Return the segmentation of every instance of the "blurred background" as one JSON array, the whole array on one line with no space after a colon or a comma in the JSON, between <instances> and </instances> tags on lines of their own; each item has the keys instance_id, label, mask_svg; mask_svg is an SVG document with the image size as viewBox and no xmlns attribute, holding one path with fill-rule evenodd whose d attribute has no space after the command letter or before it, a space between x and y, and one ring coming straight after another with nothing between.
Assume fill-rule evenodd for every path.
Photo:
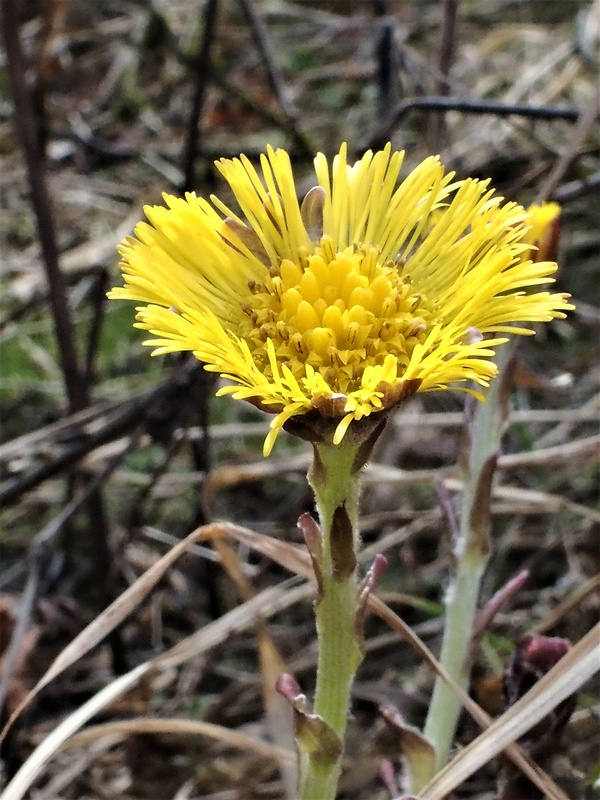
<instances>
[{"instance_id":1,"label":"blurred background","mask_svg":"<svg viewBox=\"0 0 600 800\"><path fill-rule=\"evenodd\" d=\"M216 381L187 356L152 359L133 326L133 304L107 302L105 292L121 282L116 246L163 192L229 195L212 162L244 153L254 161L268 144L290 151L300 196L314 184L313 154L334 154L345 140L352 158L388 142L407 151L405 171L434 152L459 176L489 177L500 193L523 204L553 199L562 205L558 290L572 293L578 310L522 343L505 456L493 502L496 550L485 588L487 598L522 567L531 570L530 581L484 639L474 692L496 712L503 704L496 676L521 635L536 629L577 640L592 626L598 612L598 422L600 411L599 69L600 3L575 0L288 2L282 0L30 1L3 0L0 66L0 699L3 722L69 641L172 546L199 525L225 519L286 542L301 542L295 519L312 505L305 478L310 450L283 434L268 461L260 454L269 419L251 406L214 396ZM103 721L156 716L203 720L290 745L286 713L272 713L272 677L285 665L310 693L316 655L309 593L287 608L270 608L268 630L257 631L256 614L231 627L229 614L242 603L279 585L283 596L298 585L266 556L234 542L228 551L206 545L184 555L110 637L61 674L21 718L4 744L4 779L8 779L49 730L116 677L222 619L221 636L188 650L182 666L163 670L101 714ZM380 472L367 473L361 528L368 552L385 547L390 564L383 595L435 650L452 543L436 497L435 480L457 478L463 398L446 393L412 398L393 419L374 456ZM80 743L48 762L32 798L285 798L286 766L259 753L241 752L218 738L139 731ZM416 656L379 622L368 622L367 655L357 683L342 798L390 798L395 786L379 775L382 760L398 766L399 748L382 729L377 704L389 700L414 724L421 724L432 677ZM551 753L551 771L571 798L589 797L600 770L594 750L594 696L590 689L568 728L566 749ZM496 797L503 767L493 764L474 777L458 797ZM476 730L465 723L460 741L469 742Z\"/></svg>"}]
</instances>

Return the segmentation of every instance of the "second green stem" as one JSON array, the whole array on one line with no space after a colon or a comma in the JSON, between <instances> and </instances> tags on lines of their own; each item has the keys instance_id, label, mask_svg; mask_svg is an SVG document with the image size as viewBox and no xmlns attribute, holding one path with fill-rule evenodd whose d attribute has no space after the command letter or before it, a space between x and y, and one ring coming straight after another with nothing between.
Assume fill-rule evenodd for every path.
<instances>
[{"instance_id":1,"label":"second green stem","mask_svg":"<svg viewBox=\"0 0 600 800\"><path fill-rule=\"evenodd\" d=\"M508 414L508 404L516 344L512 341L496 354L499 376L486 391L486 403L477 403L469 427L468 456L463 466L464 484L460 517L460 528L455 545L455 568L446 597L445 623L440 660L453 679L464 689L468 689L470 674L470 648L477 613L481 583L489 558L491 546L491 524L490 503L495 466ZM447 763L462 706L452 689L438 675L436 679L424 731L425 736L433 746L436 754L436 770L440 769ZM412 786L412 791L418 791L422 786Z\"/></svg>"}]
</instances>

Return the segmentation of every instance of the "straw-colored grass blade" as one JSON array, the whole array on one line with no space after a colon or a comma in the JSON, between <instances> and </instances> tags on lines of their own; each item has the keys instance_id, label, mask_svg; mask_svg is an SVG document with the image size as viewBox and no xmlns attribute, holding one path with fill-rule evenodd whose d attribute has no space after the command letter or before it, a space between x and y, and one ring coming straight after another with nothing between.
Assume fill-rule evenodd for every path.
<instances>
[{"instance_id":1,"label":"straw-colored grass blade","mask_svg":"<svg viewBox=\"0 0 600 800\"><path fill-rule=\"evenodd\" d=\"M265 620L258 616L254 624L260 667L262 691L266 725L271 741L281 743L286 748L285 752L295 751L292 710L288 701L275 690L278 677L289 669L275 643ZM256 595L254 588L243 572L237 553L231 545L221 537L214 540L215 548L219 554L222 565L233 582L242 601L246 602ZM285 759L278 764L288 800L294 800L297 790L297 773L295 761L291 763Z\"/></svg>"},{"instance_id":2,"label":"straw-colored grass blade","mask_svg":"<svg viewBox=\"0 0 600 800\"><path fill-rule=\"evenodd\" d=\"M509 745L515 742L565 699L575 692L600 669L600 622L587 634L525 695L437 774L421 793L421 800L441 800L481 767L499 754Z\"/></svg>"},{"instance_id":3,"label":"straw-colored grass blade","mask_svg":"<svg viewBox=\"0 0 600 800\"><path fill-rule=\"evenodd\" d=\"M0 736L0 744L16 719L45 686L100 642L120 624L143 600L159 581L168 569L187 548L191 544L206 536L202 529L197 529L170 550L137 580L97 617L59 654L39 681L12 715Z\"/></svg>"},{"instance_id":4,"label":"straw-colored grass blade","mask_svg":"<svg viewBox=\"0 0 600 800\"><path fill-rule=\"evenodd\" d=\"M62 748L66 741L90 719L97 713L120 697L126 691L136 685L143 675L147 673L149 665L148 661L112 682L65 719L43 740L22 765L2 793L0 800L21 800L52 757Z\"/></svg>"},{"instance_id":5,"label":"straw-colored grass blade","mask_svg":"<svg viewBox=\"0 0 600 800\"><path fill-rule=\"evenodd\" d=\"M202 736L217 740L226 745L290 765L295 764L296 758L295 752L253 737L238 730L234 730L220 725L199 720L180 718L139 717L134 719L122 720L91 726L73 737L68 744L69 749L87 745L100 738L119 735L122 737L134 734L153 734L158 735L169 734L183 736Z\"/></svg>"},{"instance_id":6,"label":"straw-colored grass blade","mask_svg":"<svg viewBox=\"0 0 600 800\"><path fill-rule=\"evenodd\" d=\"M121 676L99 692L67 718L50 734L36 748L0 796L0 800L21 800L49 761L84 724L95 715L109 706L125 693L134 687L145 677L158 671L163 672L198 656L224 641L234 632L248 629L259 619L264 619L312 594L312 586L305 584L291 588L287 582L280 586L270 588L206 626L164 653ZM253 739L253 750L258 753L262 744L267 748L263 753L278 760L281 765L290 765L288 756L279 757L281 749L269 750L273 745ZM235 746L241 746L232 739L228 739ZM206 728L202 733L211 735ZM217 526L211 527L213 535Z\"/></svg>"}]
</instances>

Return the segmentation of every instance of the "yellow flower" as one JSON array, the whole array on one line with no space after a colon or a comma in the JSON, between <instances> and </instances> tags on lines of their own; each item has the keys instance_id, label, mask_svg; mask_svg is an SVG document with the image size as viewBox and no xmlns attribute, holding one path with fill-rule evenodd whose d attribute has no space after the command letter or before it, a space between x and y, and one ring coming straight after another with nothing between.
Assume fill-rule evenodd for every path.
<instances>
[{"instance_id":1,"label":"yellow flower","mask_svg":"<svg viewBox=\"0 0 600 800\"><path fill-rule=\"evenodd\" d=\"M537 262L555 257L558 247L558 242L560 235L560 206L554 202L544 202L539 205L532 205L527 208L528 216L527 224L528 228L522 240L531 247L522 255L522 259L530 259Z\"/></svg>"},{"instance_id":2,"label":"yellow flower","mask_svg":"<svg viewBox=\"0 0 600 800\"><path fill-rule=\"evenodd\" d=\"M411 393L443 389L470 381L485 387L496 372L492 349L507 340L498 333L532 333L514 322L549 321L571 307L565 294L528 293L529 287L548 282L557 264L529 261L528 214L520 205L495 197L486 180L454 181L435 156L428 158L397 184L404 154L387 148L349 165L345 144L330 165L322 153L314 159L318 183L299 206L289 157L285 151L269 148L261 158L261 175L245 157L216 162L242 210L239 216L214 195L210 202L191 193L183 199L165 194L165 206L146 207L147 218L120 247L125 286L111 291L109 297L140 301L136 325L151 332L154 354L189 350L211 370L234 383L219 390L275 413L264 452L269 453L278 433L287 421L307 414L331 418L333 444L339 444L352 422L386 410Z\"/></svg>"}]
</instances>

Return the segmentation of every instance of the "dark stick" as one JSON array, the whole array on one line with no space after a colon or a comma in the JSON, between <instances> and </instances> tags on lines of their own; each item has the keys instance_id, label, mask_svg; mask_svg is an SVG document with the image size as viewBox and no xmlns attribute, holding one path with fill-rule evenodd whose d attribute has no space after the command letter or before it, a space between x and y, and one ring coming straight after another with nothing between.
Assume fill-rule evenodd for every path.
<instances>
[{"instance_id":1,"label":"dark stick","mask_svg":"<svg viewBox=\"0 0 600 800\"><path fill-rule=\"evenodd\" d=\"M298 114L289 97L283 76L275 58L268 29L262 18L256 12L251 0L239 0L245 14L269 76L271 84L280 105L288 121L290 132L297 144L308 153L312 152L310 146L298 128Z\"/></svg>"},{"instance_id":2,"label":"dark stick","mask_svg":"<svg viewBox=\"0 0 600 800\"><path fill-rule=\"evenodd\" d=\"M110 475L139 442L139 434L134 433L125 449L109 460L105 466L87 485L81 494L72 499L54 519L49 522L35 538L32 543L29 556L29 574L21 600L17 623L13 631L5 656L4 667L0 680L0 708L3 702L9 682L16 664L23 638L28 628L37 594L40 581L47 558L47 548L52 539L57 536L74 513L97 492Z\"/></svg>"},{"instance_id":3,"label":"dark stick","mask_svg":"<svg viewBox=\"0 0 600 800\"><path fill-rule=\"evenodd\" d=\"M581 115L573 132L567 149L558 160L554 168L540 190L535 202L540 202L547 199L553 195L570 166L581 154L587 136L595 124L600 112L600 90L588 107Z\"/></svg>"},{"instance_id":4,"label":"dark stick","mask_svg":"<svg viewBox=\"0 0 600 800\"><path fill-rule=\"evenodd\" d=\"M480 641L485 633L490 627L495 617L499 612L526 584L530 576L530 571L525 569L521 571L502 586L478 612L472 636L471 648L473 649Z\"/></svg>"},{"instance_id":5,"label":"dark stick","mask_svg":"<svg viewBox=\"0 0 600 800\"><path fill-rule=\"evenodd\" d=\"M75 344L74 331L68 301L67 284L61 271L51 201L46 182L44 154L44 143L39 134L39 117L43 112L44 86L39 84L37 120L32 100L25 78L26 72L19 36L18 16L16 12L16 4L10 0L2 0L2 20L4 28L8 70L15 106L15 115L18 129L21 133L31 195L31 201L35 216L48 286L50 306L57 338L61 365L70 412L81 410L89 403L89 383L84 379ZM105 564L110 564L108 529L104 513L100 513L104 508L101 487L88 494L88 511L90 532L97 549L95 562L98 578L107 576ZM99 586L108 587L107 583L99 581ZM73 482L69 482L69 496ZM92 339L96 332L93 324Z\"/></svg>"},{"instance_id":6,"label":"dark stick","mask_svg":"<svg viewBox=\"0 0 600 800\"><path fill-rule=\"evenodd\" d=\"M13 0L1 0L0 5L2 25L4 35L8 73L14 101L16 123L23 146L32 202L49 289L49 298L59 349L60 360L70 411L81 410L87 403L87 391L79 367L64 278L60 270L59 261L51 203L46 182L44 164L32 102L25 78L26 71L19 36L17 5Z\"/></svg>"},{"instance_id":7,"label":"dark stick","mask_svg":"<svg viewBox=\"0 0 600 800\"><path fill-rule=\"evenodd\" d=\"M154 388L140 393L130 398L126 402L122 399L87 407L82 411L62 417L32 431L18 436L0 444L0 471L7 472L7 461L16 455L22 456L27 453L34 453L36 459L35 451L43 448L48 454L48 448L56 444L63 445L75 441L83 430L92 423L102 424L103 418L120 413L125 405L129 406L142 401L147 397L153 397L158 389Z\"/></svg>"},{"instance_id":8,"label":"dark stick","mask_svg":"<svg viewBox=\"0 0 600 800\"><path fill-rule=\"evenodd\" d=\"M226 79L223 75L216 73L213 78L215 85L225 92L245 109L263 119L273 126L281 129L290 136L298 150L300 155L313 155L317 149L307 134L299 130L293 121L289 121L280 113L267 107L264 103L262 104L231 81ZM225 145L219 147L219 156L224 157L234 157L238 155L239 151L238 147ZM264 147L252 145L245 147L245 154L249 157L256 157L264 152Z\"/></svg>"},{"instance_id":9,"label":"dark stick","mask_svg":"<svg viewBox=\"0 0 600 800\"><path fill-rule=\"evenodd\" d=\"M119 594L117 578L119 572L110 538L110 525L106 511L106 506L102 484L98 484L93 491L88 493L84 506L88 521L87 531L90 542L90 549L93 559L93 567L91 578L97 584L92 587L92 596L99 609L105 609ZM120 631L117 629L111 633L107 640L111 652L113 673L119 675L128 670ZM112 461L119 463L134 449L134 444L139 443L141 431L140 427L133 434L125 451L117 455Z\"/></svg>"},{"instance_id":10,"label":"dark stick","mask_svg":"<svg viewBox=\"0 0 600 800\"><path fill-rule=\"evenodd\" d=\"M138 491L133 493L126 512L122 516L122 524L130 538L133 531L142 525L144 516L148 517L151 515L146 513L145 505L161 478L167 471L173 459L178 453L186 442L186 438L172 436L166 447L161 460L145 479L145 483ZM126 543L121 539L121 549Z\"/></svg>"},{"instance_id":11,"label":"dark stick","mask_svg":"<svg viewBox=\"0 0 600 800\"><path fill-rule=\"evenodd\" d=\"M83 150L97 156L105 163L124 161L139 157L139 149L135 147L124 146L107 141L93 132L90 127L80 114L76 113L72 115L69 121L71 127L57 129L54 134L75 142L81 146Z\"/></svg>"},{"instance_id":12,"label":"dark stick","mask_svg":"<svg viewBox=\"0 0 600 800\"><path fill-rule=\"evenodd\" d=\"M543 119L547 120L560 119L570 122L577 122L582 112L577 107L543 106L535 106L520 104L505 104L496 102L480 100L463 100L441 97L409 98L396 106L389 118L372 137L370 141L363 147L362 151L379 148L385 145L394 129L405 115L415 109L444 111L456 111L464 113L505 116L516 115L531 119Z\"/></svg>"},{"instance_id":13,"label":"dark stick","mask_svg":"<svg viewBox=\"0 0 600 800\"><path fill-rule=\"evenodd\" d=\"M438 75L436 81L436 91L442 96L448 95L449 83L448 78L453 60L454 50L458 0L442 0L442 20L439 50ZM445 121L441 114L430 115L428 136L432 152L438 152L445 133Z\"/></svg>"},{"instance_id":14,"label":"dark stick","mask_svg":"<svg viewBox=\"0 0 600 800\"><path fill-rule=\"evenodd\" d=\"M92 289L91 298L92 309L93 315L89 331L85 356L85 364L84 379L87 385L91 385L94 381L95 361L99 349L100 339L106 306L107 299L106 295L108 274L106 269L102 269L95 279L94 285Z\"/></svg>"},{"instance_id":15,"label":"dark stick","mask_svg":"<svg viewBox=\"0 0 600 800\"><path fill-rule=\"evenodd\" d=\"M18 662L22 643L27 632L38 590L40 579L45 561L45 548L42 544L38 545L34 542L30 552L29 561L29 572L26 584L21 598L15 626L14 626L9 643L3 658L3 669L0 675L0 716L10 681Z\"/></svg>"},{"instance_id":16,"label":"dark stick","mask_svg":"<svg viewBox=\"0 0 600 800\"><path fill-rule=\"evenodd\" d=\"M379 117L384 120L388 118L393 105L397 62L397 55L394 38L394 26L390 14L387 0L374 0L374 12L380 21L376 31L375 56L377 67L378 111Z\"/></svg>"},{"instance_id":17,"label":"dark stick","mask_svg":"<svg viewBox=\"0 0 600 800\"><path fill-rule=\"evenodd\" d=\"M202 433L202 439L190 439L190 444L193 464L196 472L204 472L207 476L211 467L210 407L210 397L215 388L209 372L202 371L198 376L197 382L193 388L197 401L193 413ZM210 521L206 517L205 506L199 493L194 522L196 527L202 524L206 524Z\"/></svg>"},{"instance_id":18,"label":"dark stick","mask_svg":"<svg viewBox=\"0 0 600 800\"><path fill-rule=\"evenodd\" d=\"M39 463L23 474L10 477L0 483L0 509L18 500L21 495L35 487L45 480L77 464L85 455L106 442L113 441L129 431L143 419L147 408L163 387L159 387L133 400L124 407L117 408L108 416L105 425L88 433L75 430L72 444L68 443L51 462L39 459Z\"/></svg>"},{"instance_id":19,"label":"dark stick","mask_svg":"<svg viewBox=\"0 0 600 800\"><path fill-rule=\"evenodd\" d=\"M551 194L550 198L560 203L565 203L574 199L594 192L600 190L600 169L590 176L584 177L561 185Z\"/></svg>"},{"instance_id":20,"label":"dark stick","mask_svg":"<svg viewBox=\"0 0 600 800\"><path fill-rule=\"evenodd\" d=\"M256 13L251 0L240 0L240 4L249 23L253 35L257 44L267 70L272 86L282 110L290 121L297 122L298 114L289 98L282 73L278 66L272 49L270 37L267 27L261 17Z\"/></svg>"},{"instance_id":21,"label":"dark stick","mask_svg":"<svg viewBox=\"0 0 600 800\"><path fill-rule=\"evenodd\" d=\"M449 529L453 546L458 540L460 532L460 525L455 507L452 500L450 493L444 482L441 478L437 477L434 482L435 490L437 495L438 503Z\"/></svg>"},{"instance_id":22,"label":"dark stick","mask_svg":"<svg viewBox=\"0 0 600 800\"><path fill-rule=\"evenodd\" d=\"M453 60L454 52L456 23L458 6L458 0L443 0L443 16L440 43L439 72L437 80L437 86L438 90L441 95L446 95L448 88L448 78Z\"/></svg>"},{"instance_id":23,"label":"dark stick","mask_svg":"<svg viewBox=\"0 0 600 800\"><path fill-rule=\"evenodd\" d=\"M218 0L208 0L204 9L203 22L204 26L202 40L198 55L196 67L196 82L188 125L184 162L184 181L181 192L191 191L195 184L195 164L199 148L200 117L204 106L206 92L211 76L212 69L211 58L211 50L215 32L218 6Z\"/></svg>"}]
</instances>

